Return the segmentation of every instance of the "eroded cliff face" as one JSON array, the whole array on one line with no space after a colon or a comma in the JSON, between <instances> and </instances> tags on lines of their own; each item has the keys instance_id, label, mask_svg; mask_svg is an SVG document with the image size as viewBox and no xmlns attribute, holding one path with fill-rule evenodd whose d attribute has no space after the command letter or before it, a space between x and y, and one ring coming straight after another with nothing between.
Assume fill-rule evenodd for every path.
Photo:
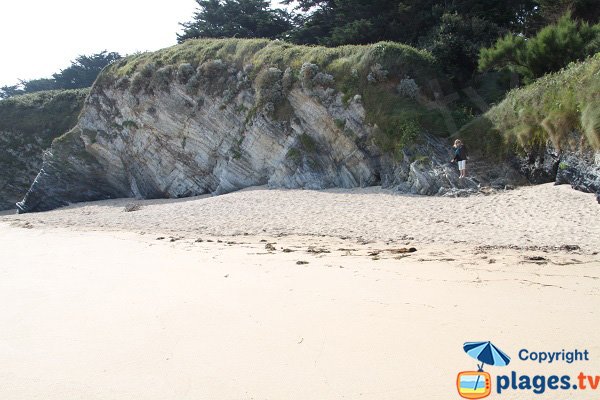
<instances>
[{"instance_id":1,"label":"eroded cliff face","mask_svg":"<svg viewBox=\"0 0 600 400\"><path fill-rule=\"evenodd\" d=\"M549 140L541 150L533 151L513 158L513 164L528 181L534 184L540 184L553 182L557 185L570 185L573 189L589 193L595 193L600 204L600 152L589 148L569 149L557 150Z\"/></svg>"},{"instance_id":2,"label":"eroded cliff face","mask_svg":"<svg viewBox=\"0 0 600 400\"><path fill-rule=\"evenodd\" d=\"M258 70L251 63L240 67L217 58L196 66L186 63L159 67L150 63L131 76L101 78L93 88L76 127L55 142L45 156L41 170L23 201L18 204L20 212L47 210L74 202L120 197L156 198L161 197L185 197L209 193L221 194L256 185L268 185L273 188L296 188L319 189L333 187L349 188L376 185L395 187L405 192L432 195L474 190L482 183L495 183L499 188L520 178L513 171L485 166L474 179L459 180L455 165L449 164L450 155L447 141L422 131L414 144L393 155L381 151L374 138L377 125L368 123L362 98L359 94L349 98L335 88L336 77L325 72L316 64L305 63L300 70L263 67Z\"/></svg>"},{"instance_id":3,"label":"eroded cliff face","mask_svg":"<svg viewBox=\"0 0 600 400\"><path fill-rule=\"evenodd\" d=\"M0 104L0 210L14 209L16 202L20 201L27 192L42 165L42 156L53 140L75 125L87 94L87 90L65 90L40 92L2 100Z\"/></svg>"}]
</instances>

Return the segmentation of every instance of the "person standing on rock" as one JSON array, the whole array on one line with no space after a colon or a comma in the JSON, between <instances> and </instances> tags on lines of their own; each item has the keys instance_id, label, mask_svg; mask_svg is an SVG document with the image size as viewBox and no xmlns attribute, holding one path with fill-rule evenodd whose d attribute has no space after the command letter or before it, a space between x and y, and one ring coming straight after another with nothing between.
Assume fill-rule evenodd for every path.
<instances>
[{"instance_id":1,"label":"person standing on rock","mask_svg":"<svg viewBox=\"0 0 600 400\"><path fill-rule=\"evenodd\" d=\"M453 150L454 148L454 157L451 161L452 163L457 162L460 174L459 178L466 178L466 160L468 159L468 155L466 147L461 140L457 139L454 143Z\"/></svg>"}]
</instances>

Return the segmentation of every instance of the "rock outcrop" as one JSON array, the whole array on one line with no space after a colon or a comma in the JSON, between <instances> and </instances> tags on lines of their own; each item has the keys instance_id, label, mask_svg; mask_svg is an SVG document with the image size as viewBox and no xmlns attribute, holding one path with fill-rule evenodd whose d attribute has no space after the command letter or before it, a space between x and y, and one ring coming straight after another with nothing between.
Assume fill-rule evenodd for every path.
<instances>
[{"instance_id":1,"label":"rock outcrop","mask_svg":"<svg viewBox=\"0 0 600 400\"><path fill-rule=\"evenodd\" d=\"M20 96L0 101L0 210L14 209L17 201L21 200L28 190L41 167L43 153L50 145L53 140L75 125L87 94L87 90L66 90L62 91L49 91Z\"/></svg>"},{"instance_id":2,"label":"rock outcrop","mask_svg":"<svg viewBox=\"0 0 600 400\"><path fill-rule=\"evenodd\" d=\"M521 157L515 157L514 161L516 168L534 184L549 183L553 182L557 185L561 185L565 184L570 185L573 189L589 193L595 193L600 196L600 152L594 151L590 149L577 151L571 150L566 150L560 151L554 148L550 141L541 152L533 152Z\"/></svg>"},{"instance_id":3,"label":"rock outcrop","mask_svg":"<svg viewBox=\"0 0 600 400\"><path fill-rule=\"evenodd\" d=\"M513 179L514 172L505 166L487 166L473 179L459 180L455 165L449 164L450 154L447 140L434 135L421 126L412 142L391 152L381 150L379 121L371 116L362 94L376 90L395 91L397 81L418 70L425 75L413 85L435 78L426 55L404 48L379 45L361 47L362 56L335 53L349 50L329 50L327 65L316 65L314 52L327 50L320 48L291 49L288 44L255 40L254 53L240 57L250 42L228 40L189 43L142 59L136 57L118 62L102 73L89 95L76 127L55 142L45 156L42 168L23 201L17 204L20 212L47 210L74 202L133 196L141 198L184 197L208 193L221 194L256 185L268 185L274 188L295 188L318 189L333 187L348 188L381 185L411 193L433 195L474 191L480 184ZM218 46L216 54L198 61L187 59L173 62L175 53L185 53L186 45L199 53ZM356 57L357 69L349 68L351 76L335 75L331 66L341 64L350 56ZM389 60L391 54L400 71L387 70L378 60ZM281 65L281 58L301 51L305 53ZM356 82L356 90L346 88L349 82ZM407 99L410 103L414 109L418 106L417 100ZM421 90L420 96L427 97L426 90Z\"/></svg>"}]
</instances>

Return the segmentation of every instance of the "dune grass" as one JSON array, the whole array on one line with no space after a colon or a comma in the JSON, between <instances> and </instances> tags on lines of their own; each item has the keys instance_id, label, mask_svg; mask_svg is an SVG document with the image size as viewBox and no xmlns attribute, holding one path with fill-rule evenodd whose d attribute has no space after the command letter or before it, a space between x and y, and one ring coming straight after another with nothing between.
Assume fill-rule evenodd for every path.
<instances>
[{"instance_id":1,"label":"dune grass","mask_svg":"<svg viewBox=\"0 0 600 400\"><path fill-rule=\"evenodd\" d=\"M385 42L364 46L349 45L331 48L318 46L299 46L280 41L272 41L264 39L199 39L187 41L181 44L155 52L137 54L123 59L110 66L106 72L117 76L130 75L152 62L158 67L188 63L196 67L205 62L218 59L237 66L241 70L245 65L252 64L256 72L265 67L276 67L284 70L288 67L299 71L303 63L313 63L339 78L352 74L352 70L365 77L372 65L379 63L393 75L407 74L416 78L423 77L430 79L434 70L435 59L428 52L398 43Z\"/></svg>"},{"instance_id":2,"label":"dune grass","mask_svg":"<svg viewBox=\"0 0 600 400\"><path fill-rule=\"evenodd\" d=\"M528 86L510 91L504 100L481 117L464 127L457 135L465 138L483 153L491 157L503 157L509 150L526 151L544 146L550 140L555 148L576 150L584 148L600 150L600 53L583 62L575 63L560 71L543 77Z\"/></svg>"}]
</instances>

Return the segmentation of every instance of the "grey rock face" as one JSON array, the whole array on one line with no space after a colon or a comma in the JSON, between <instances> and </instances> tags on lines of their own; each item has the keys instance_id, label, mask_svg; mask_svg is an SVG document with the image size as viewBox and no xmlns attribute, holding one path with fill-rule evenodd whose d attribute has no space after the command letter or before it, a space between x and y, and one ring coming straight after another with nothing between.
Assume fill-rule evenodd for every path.
<instances>
[{"instance_id":1,"label":"grey rock face","mask_svg":"<svg viewBox=\"0 0 600 400\"><path fill-rule=\"evenodd\" d=\"M600 152L595 152L591 150L587 150L575 152L566 150L559 153L549 142L544 151L530 154L520 158L516 158L515 162L521 172L534 184L553 182L558 185L565 184L571 185L574 189L589 193L600 193Z\"/></svg>"},{"instance_id":2,"label":"grey rock face","mask_svg":"<svg viewBox=\"0 0 600 400\"><path fill-rule=\"evenodd\" d=\"M600 194L600 152L593 153L589 152L582 154L566 153L561 156L561 160L559 164L556 179L556 184L570 184L574 189L589 193L595 193Z\"/></svg>"},{"instance_id":3,"label":"grey rock face","mask_svg":"<svg viewBox=\"0 0 600 400\"><path fill-rule=\"evenodd\" d=\"M44 91L14 97L0 101L0 210L14 209L17 201L21 200L31 185L42 165L43 153L50 147L51 141L76 125L78 115L81 110L88 90L61 90L59 91Z\"/></svg>"},{"instance_id":4,"label":"grey rock face","mask_svg":"<svg viewBox=\"0 0 600 400\"><path fill-rule=\"evenodd\" d=\"M21 199L33 181L32 177L36 175L42 164L42 155L45 148L43 141L39 138L11 132L0 132L0 179L0 210L14 209L15 203Z\"/></svg>"},{"instance_id":5,"label":"grey rock face","mask_svg":"<svg viewBox=\"0 0 600 400\"><path fill-rule=\"evenodd\" d=\"M474 179L459 180L456 166L449 163L451 156L447 141L424 133L418 143L403 152L401 160L382 154L373 141L373 127L365 122L365 111L358 95L346 105L330 83L336 78L319 72L317 65L304 65L299 84L291 85L290 72L272 68L258 73L259 78L252 82L249 77L251 66L238 70L219 60L199 65L196 71L188 63L175 68L145 68L131 79L121 78L110 84L98 84L93 88L75 128L54 144L44 158L42 168L26 196L18 205L19 212L47 210L74 202L133 196L140 198L185 197L208 193L221 194L257 185L274 187L320 189L332 187L353 188L380 184L407 192L426 195L456 195L475 191L477 187L505 175L506 166L481 168Z\"/></svg>"}]
</instances>

